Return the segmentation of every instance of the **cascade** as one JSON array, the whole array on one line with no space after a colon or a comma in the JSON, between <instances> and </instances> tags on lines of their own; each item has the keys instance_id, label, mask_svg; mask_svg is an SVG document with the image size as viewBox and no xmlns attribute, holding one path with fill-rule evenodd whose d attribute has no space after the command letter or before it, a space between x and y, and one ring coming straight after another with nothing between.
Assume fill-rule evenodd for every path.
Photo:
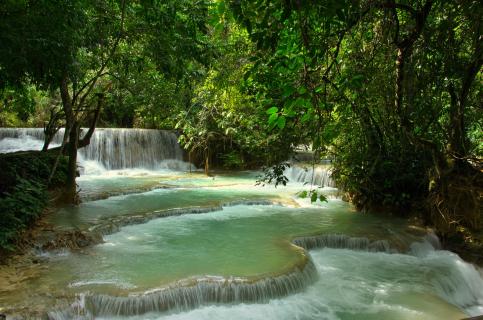
<instances>
[{"instance_id":1,"label":"cascade","mask_svg":"<svg viewBox=\"0 0 483 320\"><path fill-rule=\"evenodd\" d=\"M119 232L122 227L130 225L142 224L154 219L184 215L189 214L200 214L219 211L223 211L225 207L244 205L249 206L277 205L278 203L274 201L264 200L239 200L237 201L227 202L217 206L196 207L174 208L175 209L157 210L147 214L133 215L125 215L109 219L106 219L88 230L95 236L99 234L104 236L105 235ZM307 249L313 247L298 245L300 244L293 242L297 245ZM301 240L306 238L297 238Z\"/></svg>"},{"instance_id":2,"label":"cascade","mask_svg":"<svg viewBox=\"0 0 483 320\"><path fill-rule=\"evenodd\" d=\"M332 180L331 175L330 166L314 166L316 167L308 166L306 167L295 164L290 167L286 169L284 173L289 179L290 181L294 181L299 182L310 184L317 185L321 187L335 187L335 182Z\"/></svg>"},{"instance_id":3,"label":"cascade","mask_svg":"<svg viewBox=\"0 0 483 320\"><path fill-rule=\"evenodd\" d=\"M116 319L127 316L131 319L152 319L166 317L176 319L248 319L271 320L353 318L355 314L367 317L413 319L415 314L421 318L436 312L445 313L446 307L472 315L483 314L483 280L479 269L462 261L458 256L443 250L436 235L431 234L410 246L401 248L391 235L378 240L380 224L362 234L346 223L359 220L345 219L350 213L340 209L340 201L329 201L328 207L316 206L312 209L283 207L283 199L266 200L246 191L252 187L243 181L227 183L224 177L196 181L190 177L174 181L160 192L122 197L114 201L106 201L71 209L70 213L91 214L86 220L97 221L86 230L107 242L92 248L92 255L65 252L51 256L52 266L69 272L51 272L55 281L45 280L39 288L62 287L46 299L53 297L59 301L43 310L49 319ZM90 174L91 164L110 170L136 168L159 169L168 161L180 162L182 154L173 132L141 129L97 129L89 146L79 151L79 162ZM253 248L247 258L256 257L243 267L247 269L264 257L277 258L279 246L287 246L301 257L294 262L286 256L279 268L260 265L270 271L238 273L239 260L225 266L225 260L217 260L226 250L234 260L245 246ZM41 149L43 142L43 129L0 129L0 152ZM324 187L334 187L329 166L321 165L305 168L298 163L284 172L292 181L303 182ZM199 272L189 266L178 276L173 272L168 276L172 266L163 261L180 261L185 255L189 264L195 264L192 252L208 251L201 262L210 261L211 268L220 265L224 268ZM115 185L125 183L124 179L138 179L125 172L115 172ZM97 177L89 176L82 183L98 183ZM58 145L63 137L61 133L55 137L52 146ZM158 273L170 280L157 282ZM429 307L421 306L415 300L424 301ZM114 191L121 194L127 190L119 188ZM430 316L426 319L440 319L446 317ZM260 249L267 242L275 245ZM347 227L337 228L341 220ZM245 190L234 195L237 188ZM130 263L115 263L124 259ZM236 244L229 246L229 239ZM294 238L293 235L308 235Z\"/></svg>"},{"instance_id":4,"label":"cascade","mask_svg":"<svg viewBox=\"0 0 483 320\"><path fill-rule=\"evenodd\" d=\"M79 150L79 160L82 167L92 167L92 163L109 170L135 168L156 169L162 167L166 167L170 169L178 169L179 163L183 158L183 152L178 143L176 134L170 131L146 129L98 128L94 133L88 146ZM28 150L38 150L42 148L44 135L42 128L0 128L0 153ZM58 146L61 142L63 134L63 129L54 138L51 147Z\"/></svg>"},{"instance_id":5,"label":"cascade","mask_svg":"<svg viewBox=\"0 0 483 320\"><path fill-rule=\"evenodd\" d=\"M285 274L256 278L206 276L182 280L168 287L153 290L136 295L132 295L125 297L118 297L106 295L98 295L92 294L79 296L78 301L66 309L49 312L49 319L70 319L79 313L85 315L87 319L100 316L118 316L141 315L150 312L181 311L188 310L204 305L216 303L233 303L266 302L273 298L282 297L299 292L317 280L317 272L311 259L307 255L302 264L293 267L291 271Z\"/></svg>"},{"instance_id":6,"label":"cascade","mask_svg":"<svg viewBox=\"0 0 483 320\"><path fill-rule=\"evenodd\" d=\"M392 248L387 240L378 240L372 241L365 237L352 237L341 234L324 234L324 235L300 237L294 239L292 243L307 250L319 248L349 249L358 251L381 252L392 253L397 251Z\"/></svg>"},{"instance_id":7,"label":"cascade","mask_svg":"<svg viewBox=\"0 0 483 320\"><path fill-rule=\"evenodd\" d=\"M310 316L310 311L327 312L329 308L336 308L340 301L335 298L336 303L324 299L324 292L329 291L337 297L337 292L355 278L368 277L374 295L383 294L384 285L390 285L393 280L388 270L399 272L410 264L416 266L415 278L429 268L442 267L441 271L428 276L422 276L421 280L431 286L438 296L473 315L480 314L483 295L481 288L483 281L475 267L465 263L457 256L449 252L436 250L427 240L413 245L409 252L401 254L386 255L393 252L385 241L370 241L365 238L353 238L343 235L329 235L325 236L295 238L292 243L315 250L310 254L302 248L303 259L285 273L252 277L233 277L211 276L194 277L181 280L164 287L126 296L113 296L104 294L84 293L77 296L75 301L68 307L50 311L47 317L52 320L105 318L151 314L166 315L197 309L189 319L197 319L196 314L204 312L202 306L213 306L209 309L216 312L210 315L217 319L224 319L220 315L226 307L244 310L266 308L275 313L286 303L289 309L280 312L297 312L301 309L308 319L318 319L318 316ZM360 263L354 272L342 271L345 257ZM380 275L370 276L366 272L374 267L374 262L381 266ZM328 277L326 273L349 272L348 278ZM412 285L401 283L405 290L410 290ZM341 253L340 249L349 249L352 253ZM278 316L270 315L267 319L276 319ZM309 308L297 308L301 303ZM387 260L391 261L386 266L381 262ZM316 248L334 248L336 249L321 250ZM338 287L339 282L343 283L343 287ZM361 303L354 299L353 304ZM329 267L335 263L336 268ZM366 308L373 308L370 304ZM282 298L286 300L275 300Z\"/></svg>"}]
</instances>

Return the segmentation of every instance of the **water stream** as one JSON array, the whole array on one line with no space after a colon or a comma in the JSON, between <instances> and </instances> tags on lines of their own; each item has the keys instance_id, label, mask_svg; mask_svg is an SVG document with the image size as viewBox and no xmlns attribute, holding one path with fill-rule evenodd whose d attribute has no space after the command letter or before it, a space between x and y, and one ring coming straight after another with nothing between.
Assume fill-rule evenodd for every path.
<instances>
[{"instance_id":1,"label":"water stream","mask_svg":"<svg viewBox=\"0 0 483 320\"><path fill-rule=\"evenodd\" d=\"M198 172L190 173L169 133L150 130L107 129L97 131L95 147L83 153L82 163L87 169L78 181L83 201L82 205L62 207L48 217L53 226L61 230L77 229L103 233L104 242L81 251L38 252L41 263L35 267L35 273L25 281L0 288L0 312L24 314L35 311L55 319L312 319L460 319L466 316L483 314L483 278L480 269L463 261L455 254L438 248L437 239L398 219L358 213L347 203L338 199L328 171L322 167L315 168L315 180L302 168L292 167L287 175L293 178L287 187L255 186L257 172L233 172L207 177ZM0 152L41 147L40 135L26 129L16 135L0 128ZM298 191L309 188L308 181L319 186L330 197L327 203L314 202L294 196ZM159 149L137 158L127 156L151 147Z\"/></svg>"}]
</instances>

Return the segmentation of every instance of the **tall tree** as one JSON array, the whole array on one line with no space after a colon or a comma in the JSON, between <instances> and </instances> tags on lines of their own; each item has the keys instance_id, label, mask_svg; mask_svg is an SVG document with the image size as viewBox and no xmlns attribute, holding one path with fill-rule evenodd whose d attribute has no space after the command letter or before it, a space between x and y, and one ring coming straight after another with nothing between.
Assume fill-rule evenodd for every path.
<instances>
[{"instance_id":1,"label":"tall tree","mask_svg":"<svg viewBox=\"0 0 483 320\"><path fill-rule=\"evenodd\" d=\"M75 179L77 170L77 149L88 144L96 123L102 103L102 94L99 90L97 95L92 95L96 87L116 49L122 36L125 17L126 1L115 2L107 1L56 1L45 0L41 1L6 1L0 7L0 27L2 31L0 39L3 45L0 51L0 67L2 71L0 86L15 85L20 86L28 81L45 88L58 89L62 100L62 107L65 120L65 131L60 153L66 151L69 157L69 170L66 184L65 199L70 202L78 202ZM92 113L92 120L87 133L79 141L80 127L83 119Z\"/></svg>"},{"instance_id":2,"label":"tall tree","mask_svg":"<svg viewBox=\"0 0 483 320\"><path fill-rule=\"evenodd\" d=\"M259 49L258 59L253 70L254 78L265 93L264 107L269 114L268 123L282 129L297 128L303 138L290 141L295 144L305 139L311 141L316 154L327 148L336 154L335 175L353 197L353 201L361 208L389 207L400 212L408 212L415 203L426 205L427 218L444 233L457 231L457 226L476 228L480 225L478 194L482 190L481 159L477 157L478 141L470 131L481 126L481 114L477 112L481 96L474 83L481 71L481 19L477 18L482 6L478 1L397 1L393 0L361 1L276 1L230 1L232 10L257 44Z\"/></svg>"}]
</instances>

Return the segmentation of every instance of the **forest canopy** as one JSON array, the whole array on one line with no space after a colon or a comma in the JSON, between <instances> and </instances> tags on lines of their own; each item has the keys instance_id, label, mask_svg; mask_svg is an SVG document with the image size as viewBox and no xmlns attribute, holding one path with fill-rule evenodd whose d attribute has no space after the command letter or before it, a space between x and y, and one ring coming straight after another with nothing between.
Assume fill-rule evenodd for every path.
<instances>
[{"instance_id":1,"label":"forest canopy","mask_svg":"<svg viewBox=\"0 0 483 320\"><path fill-rule=\"evenodd\" d=\"M272 167L276 173L299 145L307 145L313 150L315 162L325 157L333 160L334 178L360 210L389 210L405 215L416 211L444 234L479 228L481 222L482 162L483 150L481 68L483 60L481 10L481 1L383 0L275 0L187 1L71 0L7 1L0 3L0 126L43 126L47 137L52 137L61 126L66 128L60 153L69 156L68 199L75 200L76 151L87 144L96 126L175 129L191 160L208 170L211 165L227 168Z\"/></svg>"}]
</instances>

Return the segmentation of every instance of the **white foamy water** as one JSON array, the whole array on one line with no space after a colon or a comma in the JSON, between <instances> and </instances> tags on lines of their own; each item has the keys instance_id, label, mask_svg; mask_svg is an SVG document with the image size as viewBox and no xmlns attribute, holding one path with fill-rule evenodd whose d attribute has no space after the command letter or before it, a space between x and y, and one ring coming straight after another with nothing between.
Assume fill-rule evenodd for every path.
<instances>
[{"instance_id":1,"label":"white foamy water","mask_svg":"<svg viewBox=\"0 0 483 320\"><path fill-rule=\"evenodd\" d=\"M294 164L289 168L284 171L284 175L288 177L290 181L302 183L309 185L324 187L335 187L335 182L332 180L330 167L326 165L318 165L314 166L308 165L304 166L302 165Z\"/></svg>"},{"instance_id":2,"label":"white foamy water","mask_svg":"<svg viewBox=\"0 0 483 320\"><path fill-rule=\"evenodd\" d=\"M32 150L41 150L44 142L38 138L34 136L27 134L22 134L17 137L5 137L0 139L0 153L8 153L21 151ZM59 146L52 143L52 147Z\"/></svg>"},{"instance_id":3,"label":"white foamy water","mask_svg":"<svg viewBox=\"0 0 483 320\"><path fill-rule=\"evenodd\" d=\"M190 171L190 164L183 161L183 153L177 141L177 137L172 131L141 129L115 129L97 128L92 137L90 144L84 148L79 149L78 156L79 170L82 175L96 176L105 175L109 176L118 175L153 175L165 171ZM0 128L0 153L6 153L30 150L41 150L43 143L43 129L37 128ZM64 130L60 130L49 147L51 148L60 146ZM192 170L197 169L191 165Z\"/></svg>"},{"instance_id":4,"label":"white foamy water","mask_svg":"<svg viewBox=\"0 0 483 320\"><path fill-rule=\"evenodd\" d=\"M388 235L380 218L367 216L362 220L353 220L357 215L348 213L341 201L331 200L325 207L315 206L311 209L268 205L242 205L225 207L216 211L163 218L124 227L114 234L105 237L106 243L97 246L91 256L81 256L66 270L83 275L83 286L103 282L117 277L119 283L133 283L140 291L133 296L97 295L87 296L86 314L92 312L94 319L156 319L185 320L260 319L266 320L291 319L315 320L322 319L429 319L460 319L470 315L480 315L483 310L483 280L478 269L451 252L435 249L429 241L423 240L412 244L407 254L397 253L389 247L389 243L382 243L364 238L343 236L341 232L354 232L348 224L353 224L353 228L362 227L365 233L374 235L381 229L380 236ZM297 261L300 251L288 251L290 234L311 234L317 230L326 236L314 238L321 241L310 241L310 236L294 243L309 248L315 274L302 281L290 281L284 286L284 278L270 281L270 270L277 271L287 261ZM182 283L189 285L162 287L159 291L142 289L173 273L171 279L182 279L188 276L212 274L217 280L230 275L255 274L263 269L267 279L252 288L237 284L217 281L192 285L190 279ZM52 319L71 319L70 313L51 313ZM86 270L79 272L75 266L88 266ZM170 194L170 190L148 194ZM437 241L431 235L430 240L437 245ZM401 230L388 230L401 234ZM331 236L330 232L340 233Z\"/></svg>"},{"instance_id":5,"label":"white foamy water","mask_svg":"<svg viewBox=\"0 0 483 320\"><path fill-rule=\"evenodd\" d=\"M417 243L410 254L394 254L354 251L342 249L317 249L310 252L318 273L318 280L303 292L279 299L273 299L266 303L205 306L191 311L160 315L153 313L140 316L124 317L107 317L98 319L124 319L215 320L233 319L238 320L284 320L301 319L305 320L334 319L393 319L400 320L425 319L429 320L452 319L460 319L468 315L475 316L483 314L483 279L476 268L462 261L458 256L446 251L435 251L428 243L422 244Z\"/></svg>"}]
</instances>

